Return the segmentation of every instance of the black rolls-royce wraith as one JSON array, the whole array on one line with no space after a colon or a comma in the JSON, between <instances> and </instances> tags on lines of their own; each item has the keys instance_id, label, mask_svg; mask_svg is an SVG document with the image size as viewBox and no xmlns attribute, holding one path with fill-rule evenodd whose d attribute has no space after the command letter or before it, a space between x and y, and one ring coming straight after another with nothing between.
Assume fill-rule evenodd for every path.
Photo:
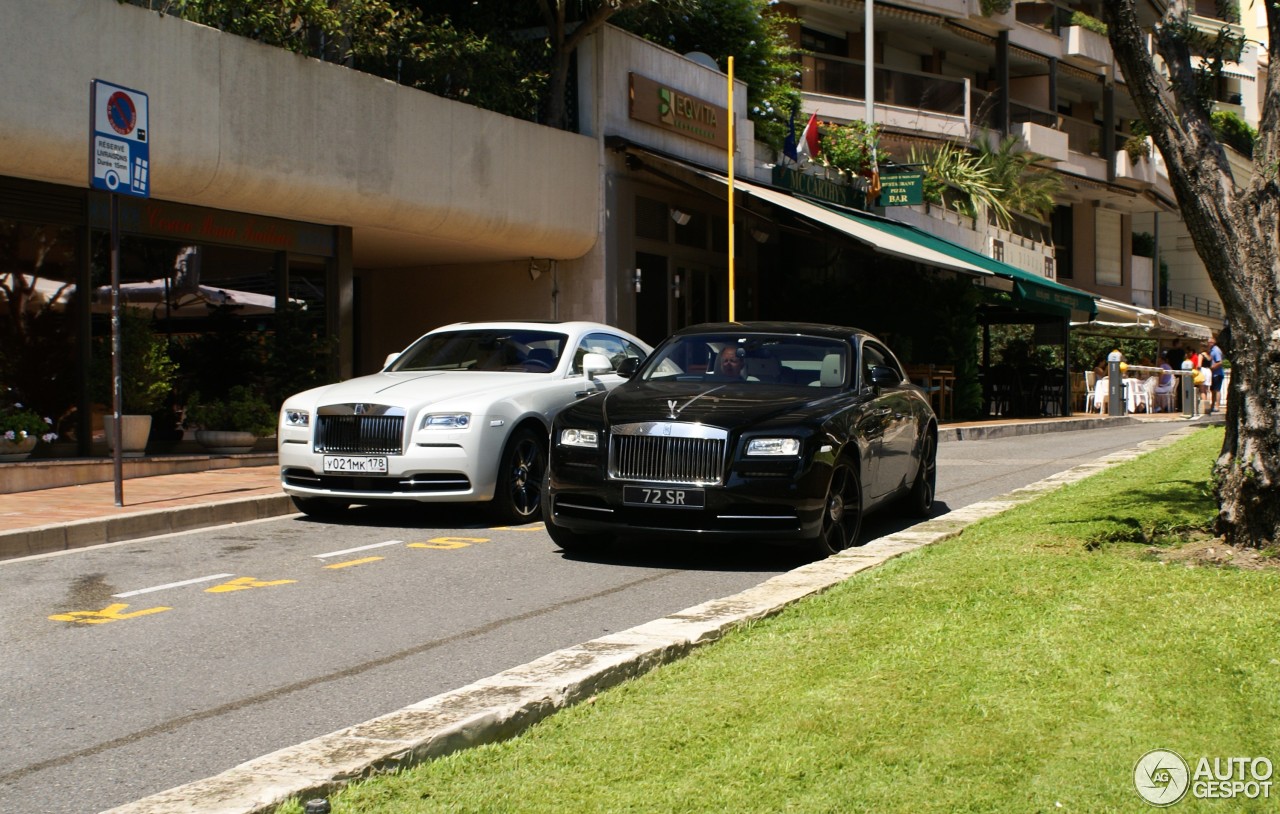
<instances>
[{"instance_id":1,"label":"black rolls-royce wraith","mask_svg":"<svg viewBox=\"0 0 1280 814\"><path fill-rule=\"evenodd\" d=\"M747 322L697 325L676 332L644 361L634 360L618 371L631 378L610 392L580 400L558 414L553 426L542 514L551 538L567 552L584 552L615 537L668 535L790 542L809 546L816 556L827 556L857 543L864 514L897 499L921 517L930 514L935 489L937 420L923 391L911 383L889 348L869 333L852 328L810 324Z\"/></svg>"}]
</instances>

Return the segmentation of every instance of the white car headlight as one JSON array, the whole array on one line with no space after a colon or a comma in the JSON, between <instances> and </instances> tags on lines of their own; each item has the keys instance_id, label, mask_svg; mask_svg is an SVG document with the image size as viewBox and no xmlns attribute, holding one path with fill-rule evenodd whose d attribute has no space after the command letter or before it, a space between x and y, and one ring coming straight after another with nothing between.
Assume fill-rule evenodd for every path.
<instances>
[{"instance_id":1,"label":"white car headlight","mask_svg":"<svg viewBox=\"0 0 1280 814\"><path fill-rule=\"evenodd\" d=\"M795 438L753 438L747 443L746 454L750 456L797 456L800 452L800 440Z\"/></svg>"},{"instance_id":2,"label":"white car headlight","mask_svg":"<svg viewBox=\"0 0 1280 814\"><path fill-rule=\"evenodd\" d=\"M560 442L562 445L575 447L598 448L598 436L597 430L577 429L565 429L561 431Z\"/></svg>"},{"instance_id":3,"label":"white car headlight","mask_svg":"<svg viewBox=\"0 0 1280 814\"><path fill-rule=\"evenodd\" d=\"M471 413L448 413L444 414L424 414L419 429L459 430L466 429L470 426L471 418Z\"/></svg>"},{"instance_id":4,"label":"white car headlight","mask_svg":"<svg viewBox=\"0 0 1280 814\"><path fill-rule=\"evenodd\" d=\"M286 427L297 427L304 428L309 426L310 420L310 414L308 410L292 409L285 409L283 412L283 422Z\"/></svg>"}]
</instances>

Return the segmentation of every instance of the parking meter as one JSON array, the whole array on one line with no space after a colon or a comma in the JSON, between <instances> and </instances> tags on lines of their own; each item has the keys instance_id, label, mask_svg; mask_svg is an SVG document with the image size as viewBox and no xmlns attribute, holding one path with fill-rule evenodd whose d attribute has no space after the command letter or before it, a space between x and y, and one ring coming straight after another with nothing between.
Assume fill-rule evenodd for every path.
<instances>
[{"instance_id":1,"label":"parking meter","mask_svg":"<svg viewBox=\"0 0 1280 814\"><path fill-rule=\"evenodd\" d=\"M1109 382L1108 392L1109 404L1108 415L1115 417L1125 415L1124 385L1120 366L1122 355L1118 350L1113 350L1108 356Z\"/></svg>"}]
</instances>

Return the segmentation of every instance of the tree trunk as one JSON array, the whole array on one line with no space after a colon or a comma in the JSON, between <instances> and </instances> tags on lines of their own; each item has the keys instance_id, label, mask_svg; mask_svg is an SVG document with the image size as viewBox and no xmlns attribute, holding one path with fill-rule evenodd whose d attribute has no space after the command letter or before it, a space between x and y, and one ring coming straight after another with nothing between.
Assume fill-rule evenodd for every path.
<instances>
[{"instance_id":1,"label":"tree trunk","mask_svg":"<svg viewBox=\"0 0 1280 814\"><path fill-rule=\"evenodd\" d=\"M1169 70L1168 77L1157 71L1137 19L1134 0L1118 0L1107 5L1110 18L1110 41L1132 97L1164 158L1183 218L1197 251L1224 306L1232 336L1230 391L1228 395L1225 442L1214 469L1219 507L1216 528L1230 545L1261 547L1280 543L1280 257L1276 250L1280 197L1276 174L1280 161L1276 130L1280 123L1280 82L1274 74L1268 79L1258 140L1254 144L1252 177L1243 189L1233 180L1224 150L1214 135L1203 103L1195 98L1196 74L1180 23L1187 11L1186 0L1171 0L1153 39ZM1280 66L1280 9L1267 3L1270 63Z\"/></svg>"}]
</instances>

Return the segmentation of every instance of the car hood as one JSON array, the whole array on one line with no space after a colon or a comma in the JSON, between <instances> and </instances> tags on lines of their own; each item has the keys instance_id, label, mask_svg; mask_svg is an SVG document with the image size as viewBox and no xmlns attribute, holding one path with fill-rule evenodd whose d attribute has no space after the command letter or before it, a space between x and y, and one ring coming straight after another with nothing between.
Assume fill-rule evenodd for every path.
<instances>
[{"instance_id":1,"label":"car hood","mask_svg":"<svg viewBox=\"0 0 1280 814\"><path fill-rule=\"evenodd\" d=\"M488 400L504 397L508 391L519 392L546 381L552 381L552 375L513 372L433 371L414 371L371 374L335 384L313 391L314 402L318 405L369 402L395 406L408 407L461 398L473 397Z\"/></svg>"},{"instance_id":2,"label":"car hood","mask_svg":"<svg viewBox=\"0 0 1280 814\"><path fill-rule=\"evenodd\" d=\"M817 395L796 387L730 383L709 386L703 383L629 382L612 391L603 398L604 421L610 425L670 420L730 428L764 422L782 415L799 418L807 414L820 415L829 408L833 395L828 389Z\"/></svg>"}]
</instances>

